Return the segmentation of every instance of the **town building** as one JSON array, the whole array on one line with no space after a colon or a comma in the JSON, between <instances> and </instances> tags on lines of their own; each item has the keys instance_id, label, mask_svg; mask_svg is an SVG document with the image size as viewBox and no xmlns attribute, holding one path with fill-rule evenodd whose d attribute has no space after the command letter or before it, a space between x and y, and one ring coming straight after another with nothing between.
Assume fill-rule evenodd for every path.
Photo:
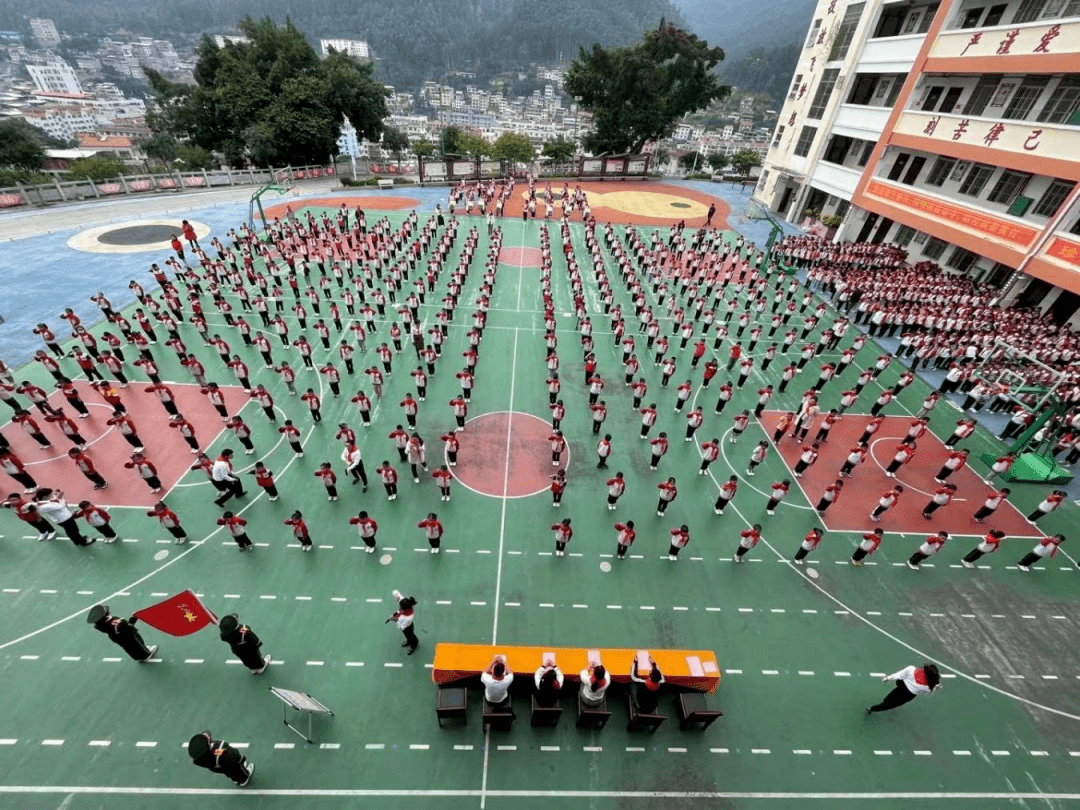
<instances>
[{"instance_id":1,"label":"town building","mask_svg":"<svg viewBox=\"0 0 1080 810\"><path fill-rule=\"evenodd\" d=\"M841 216L835 239L894 243L906 248L911 264L924 259L1003 290L1003 303L1037 304L1060 320L1079 321L1080 293L1080 0L940 0L904 0L900 2L819 0L755 193L771 210L792 221L803 222L808 212Z\"/></svg>"},{"instance_id":2,"label":"town building","mask_svg":"<svg viewBox=\"0 0 1080 810\"><path fill-rule=\"evenodd\" d=\"M322 56L327 56L332 48L335 51L345 53L355 58L369 60L372 58L370 48L368 42L361 40L357 40L334 38L325 39L320 39L320 48Z\"/></svg>"},{"instance_id":3,"label":"town building","mask_svg":"<svg viewBox=\"0 0 1080 810\"><path fill-rule=\"evenodd\" d=\"M60 44L61 38L53 20L44 18L31 18L29 21L31 32L33 36L43 48L55 48Z\"/></svg>"},{"instance_id":4,"label":"town building","mask_svg":"<svg viewBox=\"0 0 1080 810\"><path fill-rule=\"evenodd\" d=\"M55 59L43 64L25 64L26 69L35 85L41 91L51 93L63 93L75 95L83 94L83 89L75 70L61 59Z\"/></svg>"}]
</instances>

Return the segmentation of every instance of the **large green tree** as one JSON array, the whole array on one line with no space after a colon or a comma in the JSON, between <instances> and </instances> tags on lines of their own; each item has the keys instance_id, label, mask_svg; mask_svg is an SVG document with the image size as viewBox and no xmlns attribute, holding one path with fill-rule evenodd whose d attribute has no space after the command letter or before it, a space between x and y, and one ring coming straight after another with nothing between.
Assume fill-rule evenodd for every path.
<instances>
[{"instance_id":1,"label":"large green tree","mask_svg":"<svg viewBox=\"0 0 1080 810\"><path fill-rule=\"evenodd\" d=\"M205 35L198 46L194 89L163 80L161 76L148 72L158 106L148 121L156 133L164 132L205 149L222 153L231 165L300 165L327 162L337 150L336 142L346 118L351 122L359 137L378 142L382 132L388 90L373 78L373 65L334 51L322 60L290 20L282 27L268 18L256 22L248 18L238 24L250 42L218 46Z\"/></svg>"},{"instance_id":2,"label":"large green tree","mask_svg":"<svg viewBox=\"0 0 1080 810\"><path fill-rule=\"evenodd\" d=\"M506 132L499 136L492 146L491 157L506 160L516 163L530 163L536 158L536 151L529 137L522 134Z\"/></svg>"},{"instance_id":3,"label":"large green tree","mask_svg":"<svg viewBox=\"0 0 1080 810\"><path fill-rule=\"evenodd\" d=\"M561 134L557 138L544 142L542 149L542 154L557 163L562 163L570 159L577 152L577 146L575 142L570 140L565 139Z\"/></svg>"},{"instance_id":4,"label":"large green tree","mask_svg":"<svg viewBox=\"0 0 1080 810\"><path fill-rule=\"evenodd\" d=\"M670 136L676 122L686 115L727 97L731 90L711 71L724 57L724 51L662 20L657 29L647 31L642 42L627 47L607 49L595 44L591 51L581 50L566 72L564 86L594 118L594 131L584 138L584 147L594 153L639 153L646 142Z\"/></svg>"},{"instance_id":5,"label":"large green tree","mask_svg":"<svg viewBox=\"0 0 1080 810\"><path fill-rule=\"evenodd\" d=\"M410 145L409 139L405 132L393 126L385 126L382 135L382 139L381 143L383 148L392 153L395 159L400 162L403 153L409 151Z\"/></svg>"},{"instance_id":6,"label":"large green tree","mask_svg":"<svg viewBox=\"0 0 1080 810\"><path fill-rule=\"evenodd\" d=\"M26 131L27 124L21 121L10 120L0 122L0 167L25 172L34 172L42 167L45 156L42 146L32 133Z\"/></svg>"},{"instance_id":7,"label":"large green tree","mask_svg":"<svg viewBox=\"0 0 1080 810\"><path fill-rule=\"evenodd\" d=\"M741 176L745 177L749 175L751 168L761 165L761 160L759 155L756 151L749 149L745 149L736 153L731 157L730 164Z\"/></svg>"}]
</instances>

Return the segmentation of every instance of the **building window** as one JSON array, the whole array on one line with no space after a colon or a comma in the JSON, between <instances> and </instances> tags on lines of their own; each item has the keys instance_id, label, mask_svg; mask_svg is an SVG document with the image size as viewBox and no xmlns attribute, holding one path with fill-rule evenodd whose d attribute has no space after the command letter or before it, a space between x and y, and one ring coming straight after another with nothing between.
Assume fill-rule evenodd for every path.
<instances>
[{"instance_id":1,"label":"building window","mask_svg":"<svg viewBox=\"0 0 1080 810\"><path fill-rule=\"evenodd\" d=\"M993 97L1002 78L1002 74L988 74L980 78L962 112L964 116L981 115Z\"/></svg>"},{"instance_id":2,"label":"building window","mask_svg":"<svg viewBox=\"0 0 1080 810\"><path fill-rule=\"evenodd\" d=\"M822 19L815 19L809 31L805 46L806 49L812 48L815 45L822 22Z\"/></svg>"},{"instance_id":3,"label":"building window","mask_svg":"<svg viewBox=\"0 0 1080 810\"><path fill-rule=\"evenodd\" d=\"M1076 184L1072 181L1061 179L1054 179L1034 207L1033 214L1037 216L1050 217L1056 215L1061 205L1073 190Z\"/></svg>"},{"instance_id":4,"label":"building window","mask_svg":"<svg viewBox=\"0 0 1080 810\"><path fill-rule=\"evenodd\" d=\"M988 201L1008 206L1016 199L1031 178L1031 174L1007 169L1003 172L987 198Z\"/></svg>"},{"instance_id":5,"label":"building window","mask_svg":"<svg viewBox=\"0 0 1080 810\"><path fill-rule=\"evenodd\" d=\"M788 94L788 100L795 100L800 86L802 82L803 74L796 74Z\"/></svg>"},{"instance_id":6,"label":"building window","mask_svg":"<svg viewBox=\"0 0 1080 810\"><path fill-rule=\"evenodd\" d=\"M1075 235L1080 235L1080 219L1077 219L1069 229L1069 233Z\"/></svg>"},{"instance_id":7,"label":"building window","mask_svg":"<svg viewBox=\"0 0 1080 810\"><path fill-rule=\"evenodd\" d=\"M857 162L857 167L865 167L869 160L875 146L874 142L867 141L864 145L862 153Z\"/></svg>"},{"instance_id":8,"label":"building window","mask_svg":"<svg viewBox=\"0 0 1080 810\"><path fill-rule=\"evenodd\" d=\"M807 115L811 119L821 119L823 116L828 103L836 84L840 70L837 68L825 70L817 89Z\"/></svg>"},{"instance_id":9,"label":"building window","mask_svg":"<svg viewBox=\"0 0 1080 810\"><path fill-rule=\"evenodd\" d=\"M1007 8L1007 3L1002 3L990 7L983 24L987 27L999 25Z\"/></svg>"},{"instance_id":10,"label":"building window","mask_svg":"<svg viewBox=\"0 0 1080 810\"><path fill-rule=\"evenodd\" d=\"M975 253L956 246L946 262L946 266L961 273L966 273L969 268L974 264L978 257Z\"/></svg>"},{"instance_id":11,"label":"building window","mask_svg":"<svg viewBox=\"0 0 1080 810\"><path fill-rule=\"evenodd\" d=\"M1062 78L1051 93L1036 120L1042 123L1058 123L1075 124L1080 123L1080 118L1077 114L1080 107L1080 76L1073 75Z\"/></svg>"},{"instance_id":12,"label":"building window","mask_svg":"<svg viewBox=\"0 0 1080 810\"><path fill-rule=\"evenodd\" d=\"M962 18L959 28L964 29L974 28L978 27L984 9L980 7L967 10Z\"/></svg>"},{"instance_id":13,"label":"building window","mask_svg":"<svg viewBox=\"0 0 1080 810\"><path fill-rule=\"evenodd\" d=\"M935 237L931 237L928 241L923 249L923 257L930 260L935 261L939 259L948 245L948 243Z\"/></svg>"},{"instance_id":14,"label":"building window","mask_svg":"<svg viewBox=\"0 0 1080 810\"><path fill-rule=\"evenodd\" d=\"M801 131L797 142L794 149L794 155L805 158L808 154L812 143L817 133L817 127L808 126L804 126Z\"/></svg>"},{"instance_id":15,"label":"building window","mask_svg":"<svg viewBox=\"0 0 1080 810\"><path fill-rule=\"evenodd\" d=\"M1026 118L1032 110L1036 101L1049 82L1049 77L1028 77L1022 81L1002 115L1004 119L1020 120Z\"/></svg>"},{"instance_id":16,"label":"building window","mask_svg":"<svg viewBox=\"0 0 1080 810\"><path fill-rule=\"evenodd\" d=\"M992 165L978 163L970 168L967 175L961 184L958 193L968 196L977 197L981 192L995 169Z\"/></svg>"},{"instance_id":17,"label":"building window","mask_svg":"<svg viewBox=\"0 0 1080 810\"><path fill-rule=\"evenodd\" d=\"M1013 24L1018 24L1030 22L1037 20L1041 15L1046 5L1047 0L1022 0L1013 19Z\"/></svg>"},{"instance_id":18,"label":"building window","mask_svg":"<svg viewBox=\"0 0 1080 810\"><path fill-rule=\"evenodd\" d=\"M944 183L958 161L954 158L938 157L935 163L925 181L928 186L941 187Z\"/></svg>"},{"instance_id":19,"label":"building window","mask_svg":"<svg viewBox=\"0 0 1080 810\"><path fill-rule=\"evenodd\" d=\"M838 29L829 58L830 61L845 58L848 52L861 16L866 3L854 3L848 6Z\"/></svg>"},{"instance_id":20,"label":"building window","mask_svg":"<svg viewBox=\"0 0 1080 810\"><path fill-rule=\"evenodd\" d=\"M784 125L779 125L776 131L774 139L772 145L774 148L779 146L783 138L785 127Z\"/></svg>"},{"instance_id":21,"label":"building window","mask_svg":"<svg viewBox=\"0 0 1080 810\"><path fill-rule=\"evenodd\" d=\"M915 229L908 226L901 225L897 231L893 241L901 247L906 248L908 247L916 233Z\"/></svg>"}]
</instances>

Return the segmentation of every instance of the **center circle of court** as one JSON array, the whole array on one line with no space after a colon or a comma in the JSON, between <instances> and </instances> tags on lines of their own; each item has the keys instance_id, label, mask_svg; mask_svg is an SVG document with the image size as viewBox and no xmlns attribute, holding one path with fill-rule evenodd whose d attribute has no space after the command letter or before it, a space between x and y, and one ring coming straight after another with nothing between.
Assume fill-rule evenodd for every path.
<instances>
[{"instance_id":1,"label":"center circle of court","mask_svg":"<svg viewBox=\"0 0 1080 810\"><path fill-rule=\"evenodd\" d=\"M150 244L168 241L179 232L177 228L164 225L137 225L118 228L104 232L97 237L97 241L104 244L129 246Z\"/></svg>"},{"instance_id":2,"label":"center circle of court","mask_svg":"<svg viewBox=\"0 0 1080 810\"><path fill-rule=\"evenodd\" d=\"M542 259L542 253L539 248L531 247L510 247L500 249L498 259L499 263L519 267L540 267Z\"/></svg>"},{"instance_id":3,"label":"center circle of court","mask_svg":"<svg viewBox=\"0 0 1080 810\"><path fill-rule=\"evenodd\" d=\"M457 466L451 469L456 478L466 487L480 494L498 498L506 497L519 498L538 494L549 489L551 475L558 469L565 469L569 459L569 449L563 453L561 466L553 466L548 438L553 430L548 422L532 414L502 411L483 414L468 421L465 430L458 434L460 444Z\"/></svg>"}]
</instances>

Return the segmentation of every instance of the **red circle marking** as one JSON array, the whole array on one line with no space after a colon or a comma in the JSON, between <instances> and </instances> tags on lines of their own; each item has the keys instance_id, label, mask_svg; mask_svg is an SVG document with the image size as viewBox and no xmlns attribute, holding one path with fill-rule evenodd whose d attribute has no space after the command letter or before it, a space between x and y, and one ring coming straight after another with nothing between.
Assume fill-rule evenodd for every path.
<instances>
[{"instance_id":1,"label":"red circle marking","mask_svg":"<svg viewBox=\"0 0 1080 810\"><path fill-rule=\"evenodd\" d=\"M521 267L540 267L543 254L539 248L531 247L511 247L509 248L502 248L499 253L498 261L502 264Z\"/></svg>"},{"instance_id":2,"label":"red circle marking","mask_svg":"<svg viewBox=\"0 0 1080 810\"><path fill-rule=\"evenodd\" d=\"M549 490L550 476L560 468L552 466L550 448L547 439L553 430L548 422L531 414L520 412L495 412L481 415L467 422L465 430L459 434L460 446L457 466L451 469L455 476L463 485L481 494L493 497L527 497ZM507 453L508 429L510 447ZM566 453L563 466L569 457Z\"/></svg>"}]
</instances>

